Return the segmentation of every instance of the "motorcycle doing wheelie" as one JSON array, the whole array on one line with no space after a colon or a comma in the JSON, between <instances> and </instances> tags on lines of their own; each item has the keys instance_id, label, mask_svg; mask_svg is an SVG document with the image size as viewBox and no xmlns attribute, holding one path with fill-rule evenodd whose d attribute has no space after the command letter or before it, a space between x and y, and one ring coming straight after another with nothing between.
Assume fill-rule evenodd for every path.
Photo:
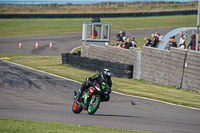
<instances>
[{"instance_id":1,"label":"motorcycle doing wheelie","mask_svg":"<svg viewBox=\"0 0 200 133\"><path fill-rule=\"evenodd\" d=\"M80 100L81 102L82 103L78 104L77 99L77 93L78 92L74 91L74 103L73 101L72 109L73 113L78 114L84 109L84 110L88 111L89 116L90 115L93 115L97 110L99 108L100 102L107 101L108 101L109 97L110 90L108 85L107 82L103 82L102 80L96 80L98 81L94 81L90 87L84 91L82 95Z\"/></svg>"}]
</instances>

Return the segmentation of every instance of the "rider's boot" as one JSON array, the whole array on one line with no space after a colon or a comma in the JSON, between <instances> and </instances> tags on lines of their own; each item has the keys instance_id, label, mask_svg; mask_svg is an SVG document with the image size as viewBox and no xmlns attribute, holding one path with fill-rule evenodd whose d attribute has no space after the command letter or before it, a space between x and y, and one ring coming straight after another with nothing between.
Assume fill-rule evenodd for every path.
<instances>
[{"instance_id":1,"label":"rider's boot","mask_svg":"<svg viewBox=\"0 0 200 133\"><path fill-rule=\"evenodd\" d=\"M79 90L77 97L77 101L79 105L81 102L81 97L83 93L83 92L85 89L85 84L84 82Z\"/></svg>"},{"instance_id":2,"label":"rider's boot","mask_svg":"<svg viewBox=\"0 0 200 133\"><path fill-rule=\"evenodd\" d=\"M80 101L82 94L81 90L80 92L79 90L77 97L77 103L80 104L81 103L81 99Z\"/></svg>"}]
</instances>

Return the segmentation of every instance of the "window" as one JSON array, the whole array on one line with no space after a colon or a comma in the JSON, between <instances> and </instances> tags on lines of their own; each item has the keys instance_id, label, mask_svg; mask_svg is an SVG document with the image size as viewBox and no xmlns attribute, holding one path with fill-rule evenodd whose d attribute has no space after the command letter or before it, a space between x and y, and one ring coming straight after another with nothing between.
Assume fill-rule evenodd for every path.
<instances>
[{"instance_id":1,"label":"window","mask_svg":"<svg viewBox=\"0 0 200 133\"><path fill-rule=\"evenodd\" d=\"M104 24L103 29L103 39L108 39L108 26L105 26Z\"/></svg>"},{"instance_id":2,"label":"window","mask_svg":"<svg viewBox=\"0 0 200 133\"><path fill-rule=\"evenodd\" d=\"M83 30L84 31L82 35L84 39L90 40L94 40L95 39L100 41L101 40L108 40L109 38L109 30L110 26L108 25L97 25L89 24L85 24Z\"/></svg>"}]
</instances>

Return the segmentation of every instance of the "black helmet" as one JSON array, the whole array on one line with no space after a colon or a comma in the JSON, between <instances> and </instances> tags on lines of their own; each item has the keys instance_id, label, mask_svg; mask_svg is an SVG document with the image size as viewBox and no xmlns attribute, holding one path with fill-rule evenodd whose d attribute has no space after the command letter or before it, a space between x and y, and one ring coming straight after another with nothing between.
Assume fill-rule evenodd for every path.
<instances>
[{"instance_id":1,"label":"black helmet","mask_svg":"<svg viewBox=\"0 0 200 133\"><path fill-rule=\"evenodd\" d=\"M103 69L101 72L101 77L105 82L108 78L109 80L111 76L111 73L109 69Z\"/></svg>"}]
</instances>

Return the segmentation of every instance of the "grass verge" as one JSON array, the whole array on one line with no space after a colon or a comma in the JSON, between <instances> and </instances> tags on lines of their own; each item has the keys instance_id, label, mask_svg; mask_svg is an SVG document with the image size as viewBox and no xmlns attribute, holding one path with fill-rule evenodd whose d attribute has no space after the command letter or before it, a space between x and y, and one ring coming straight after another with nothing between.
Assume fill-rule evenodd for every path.
<instances>
[{"instance_id":1,"label":"grass verge","mask_svg":"<svg viewBox=\"0 0 200 133\"><path fill-rule=\"evenodd\" d=\"M94 133L92 132L99 133L103 133L107 132L112 133L148 133L150 132L138 131L128 130L117 128L111 128L95 126L83 125L70 124L57 122L42 121L30 120L20 120L14 119L0 118L0 132L3 133L67 133L75 133L73 132L80 133L86 132L89 133Z\"/></svg>"},{"instance_id":2,"label":"grass verge","mask_svg":"<svg viewBox=\"0 0 200 133\"><path fill-rule=\"evenodd\" d=\"M131 95L140 96L155 99L172 103L182 105L193 107L200 108L200 93L174 87L165 85L154 84L146 81L133 79L129 79L112 77L113 83L113 85L112 90L120 92ZM47 56L29 55L7 54L0 54L0 57L8 57L12 59L14 59L10 61L14 62L37 69L41 70L58 75L75 80L79 81L80 82L84 82L86 77L96 74L96 72L93 72L79 69L79 68L70 67L69 65L62 65L61 60L62 59L55 59L61 57L57 56ZM29 58L30 59L28 61L27 58ZM20 58L20 60L16 59Z\"/></svg>"},{"instance_id":3,"label":"grass verge","mask_svg":"<svg viewBox=\"0 0 200 133\"><path fill-rule=\"evenodd\" d=\"M75 18L73 19L69 18L65 18L63 19L0 19L0 30L1 28L0 36L11 36L32 35L51 34L66 33L77 32L81 32L82 30L82 25L84 21L90 22L92 18L78 18L80 19ZM101 18L101 22L112 23L111 30L120 30L124 27L127 29L137 29L154 28L175 27L181 27L196 26L197 19L197 15L179 15L177 16L172 16L140 17L135 17L113 18Z\"/></svg>"}]
</instances>

